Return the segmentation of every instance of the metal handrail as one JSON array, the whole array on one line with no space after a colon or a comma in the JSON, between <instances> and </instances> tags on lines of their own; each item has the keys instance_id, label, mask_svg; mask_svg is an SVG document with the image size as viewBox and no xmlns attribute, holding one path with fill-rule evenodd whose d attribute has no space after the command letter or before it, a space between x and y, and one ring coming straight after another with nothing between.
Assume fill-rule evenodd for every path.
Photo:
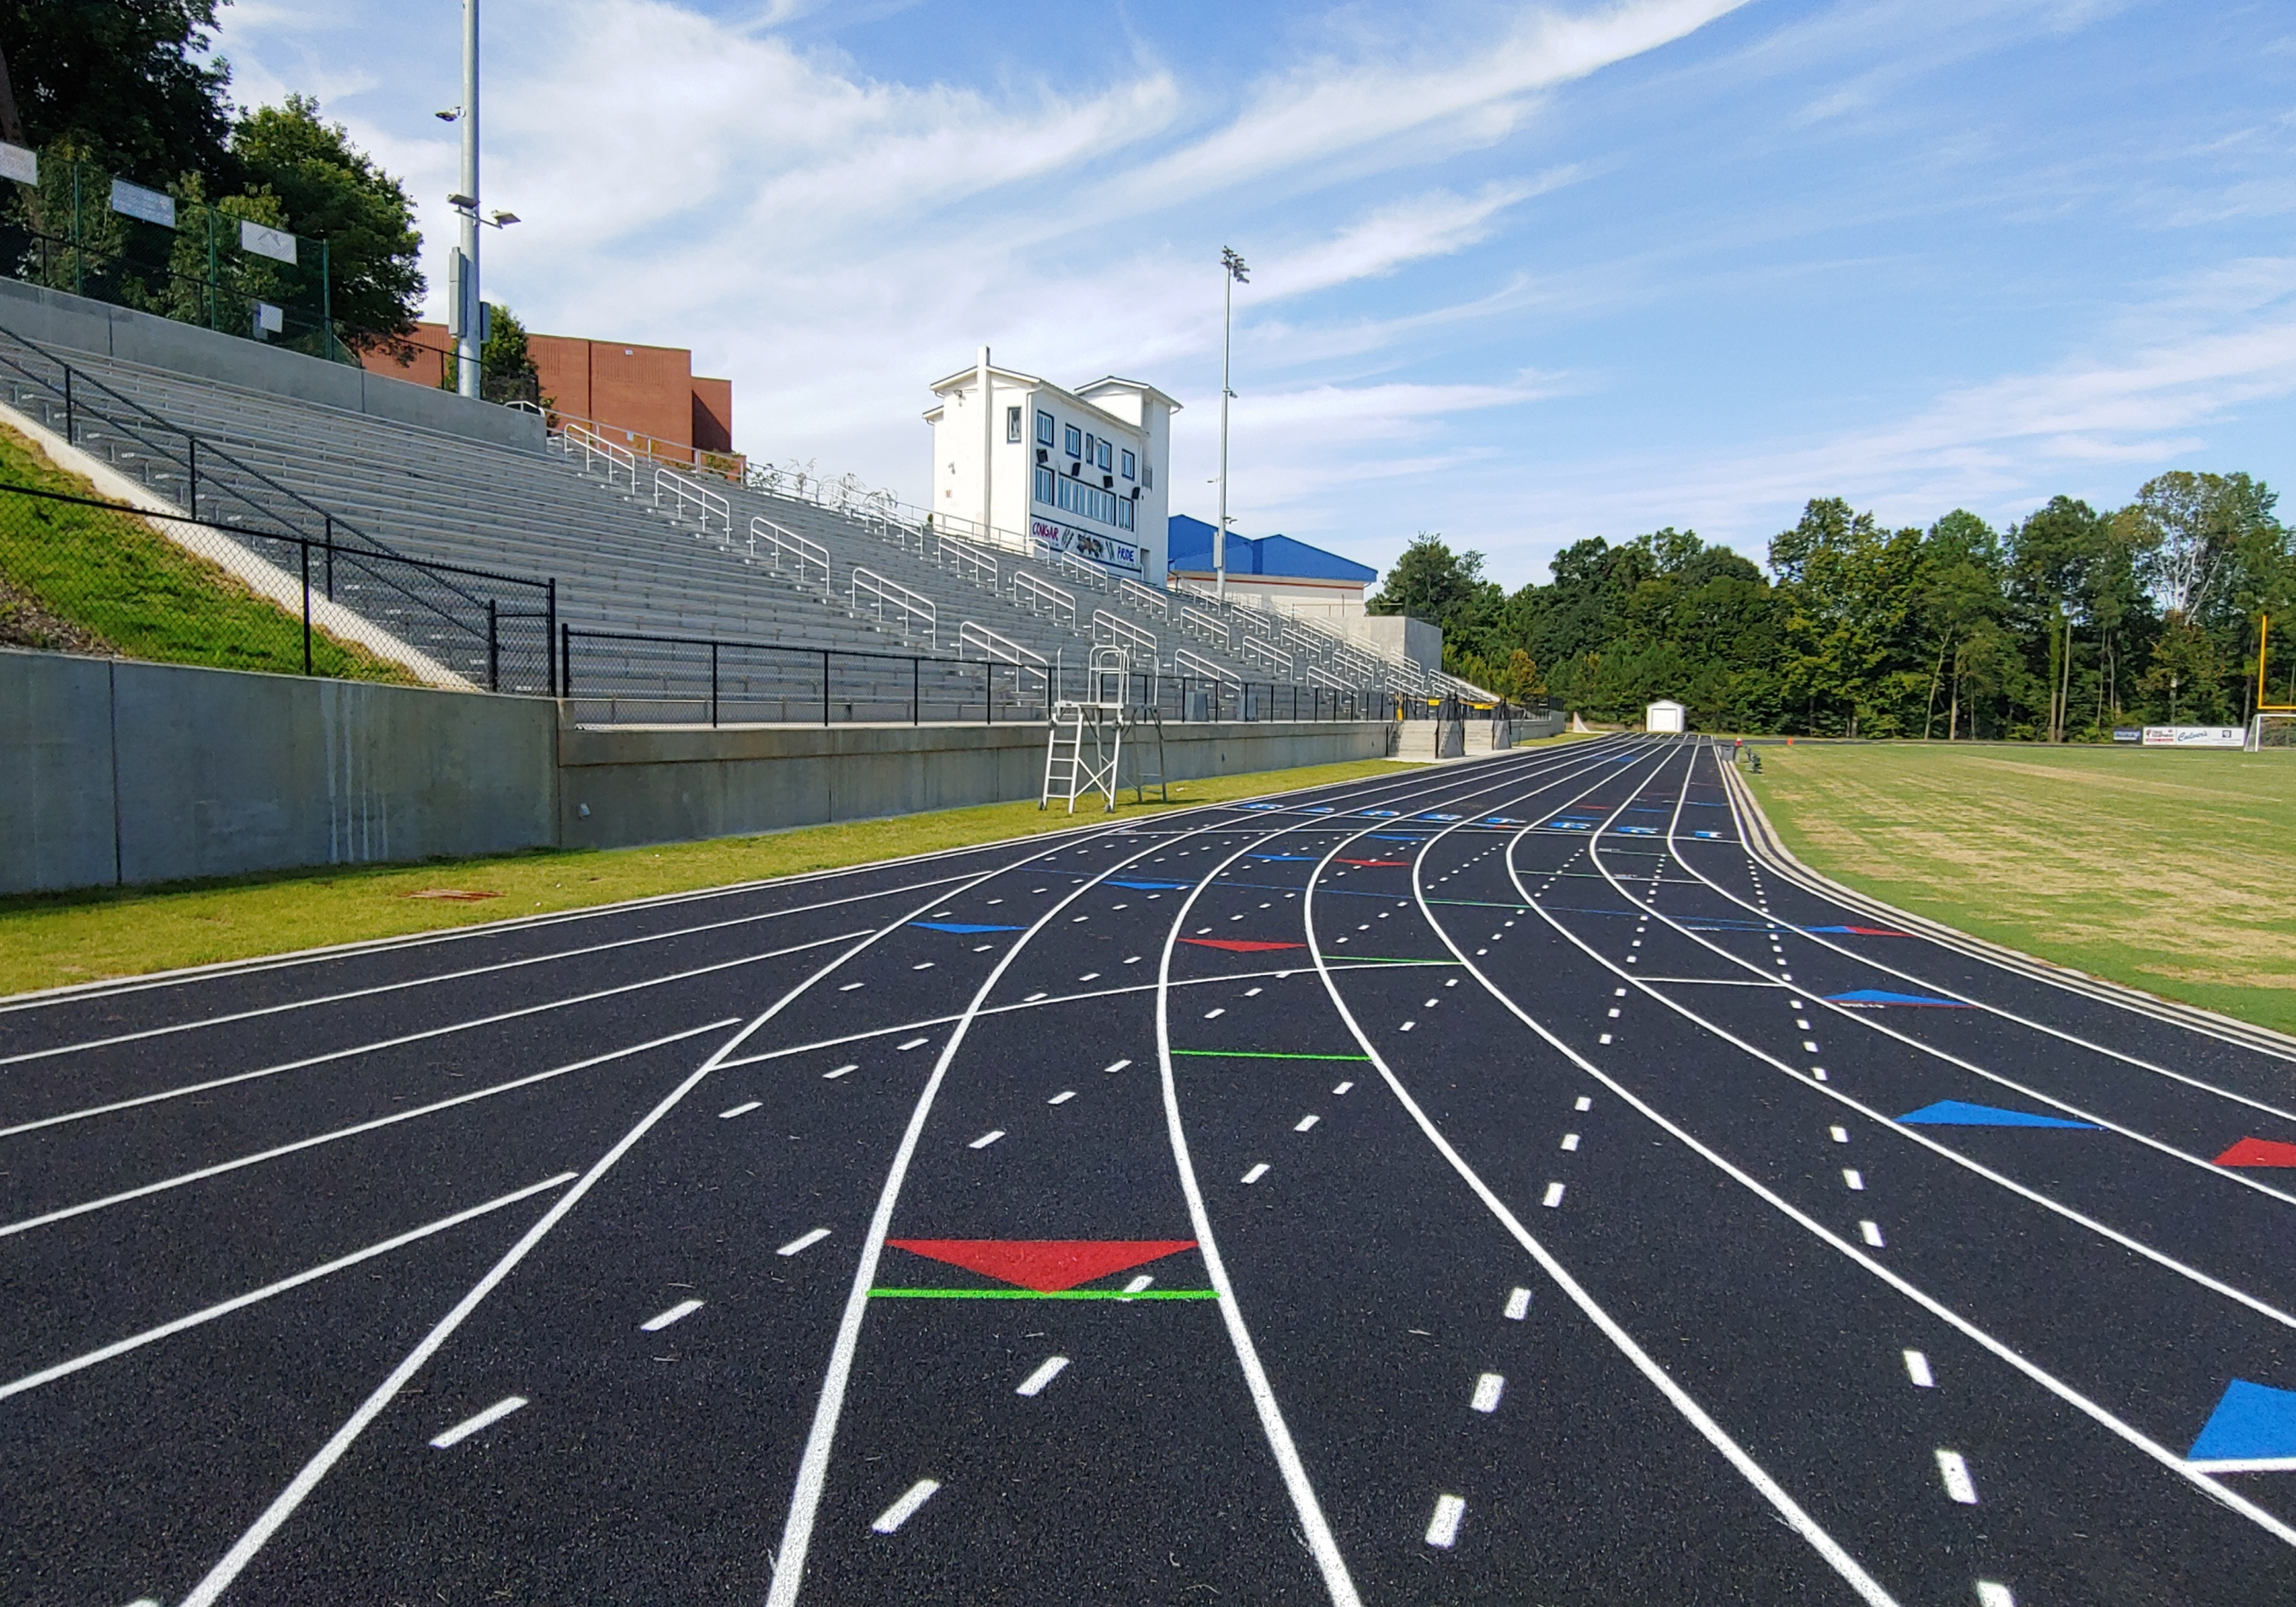
<instances>
[{"instance_id":1,"label":"metal handrail","mask_svg":"<svg viewBox=\"0 0 2296 1607\"><path fill-rule=\"evenodd\" d=\"M668 485L674 497L670 516L683 519L689 505L699 507L701 529L706 534L715 515L721 533L730 540L732 527L729 500L664 467L654 467L654 507L661 508L664 487Z\"/></svg>"},{"instance_id":2,"label":"metal handrail","mask_svg":"<svg viewBox=\"0 0 2296 1607\"><path fill-rule=\"evenodd\" d=\"M1119 595L1154 613L1157 617L1168 620L1170 617L1170 603L1166 596L1142 584L1126 578L1119 578L1117 588Z\"/></svg>"},{"instance_id":3,"label":"metal handrail","mask_svg":"<svg viewBox=\"0 0 2296 1607\"><path fill-rule=\"evenodd\" d=\"M1230 640L1230 632L1226 624L1193 608L1184 605L1179 609L1178 624L1184 628L1193 630L1207 638L1226 645Z\"/></svg>"},{"instance_id":4,"label":"metal handrail","mask_svg":"<svg viewBox=\"0 0 2296 1607\"><path fill-rule=\"evenodd\" d=\"M1306 667L1306 675L1310 685L1338 690L1350 690L1349 683L1324 669L1323 666L1311 661Z\"/></svg>"},{"instance_id":5,"label":"metal handrail","mask_svg":"<svg viewBox=\"0 0 2296 1607\"><path fill-rule=\"evenodd\" d=\"M617 469L626 474L632 489L636 488L636 456L627 447L610 441L586 426L569 422L552 437L560 442L562 451L570 455L571 447L579 447L584 454L583 471L587 472L596 459L602 458L607 463L606 480L610 487L613 484Z\"/></svg>"},{"instance_id":6,"label":"metal handrail","mask_svg":"<svg viewBox=\"0 0 2296 1607\"><path fill-rule=\"evenodd\" d=\"M1042 678L1049 662L1042 656L1019 643L972 620L967 619L960 623L957 656L962 659L967 647L980 648L986 659L1032 669Z\"/></svg>"},{"instance_id":7,"label":"metal handrail","mask_svg":"<svg viewBox=\"0 0 2296 1607\"><path fill-rule=\"evenodd\" d=\"M1103 610L1095 610L1092 616L1095 645L1121 645L1144 653L1151 664L1158 663L1159 644L1155 635L1129 620Z\"/></svg>"},{"instance_id":8,"label":"metal handrail","mask_svg":"<svg viewBox=\"0 0 2296 1607\"><path fill-rule=\"evenodd\" d=\"M1226 668L1184 647L1175 649L1173 659L1175 672L1212 679L1216 682L1225 682L1234 678Z\"/></svg>"},{"instance_id":9,"label":"metal handrail","mask_svg":"<svg viewBox=\"0 0 2296 1607\"><path fill-rule=\"evenodd\" d=\"M1053 566L1056 570L1077 577L1095 589L1105 593L1111 589L1107 574L1097 566L1078 559L1065 550L1054 553Z\"/></svg>"},{"instance_id":10,"label":"metal handrail","mask_svg":"<svg viewBox=\"0 0 2296 1607\"><path fill-rule=\"evenodd\" d=\"M810 589L812 571L819 570L821 594L826 598L830 592L831 569L826 547L761 516L753 516L750 525L753 557L760 538L767 545L767 560L778 572L785 558L796 564L799 586Z\"/></svg>"},{"instance_id":11,"label":"metal handrail","mask_svg":"<svg viewBox=\"0 0 2296 1607\"><path fill-rule=\"evenodd\" d=\"M1013 599L1016 606L1027 607L1033 612L1047 615L1055 621L1074 628L1076 621L1076 600L1073 594L1023 570L1015 570L1013 578Z\"/></svg>"},{"instance_id":12,"label":"metal handrail","mask_svg":"<svg viewBox=\"0 0 2296 1607\"><path fill-rule=\"evenodd\" d=\"M981 585L995 593L1000 586L1000 570L996 559L945 534L936 532L934 558L937 564L960 578Z\"/></svg>"},{"instance_id":13,"label":"metal handrail","mask_svg":"<svg viewBox=\"0 0 2296 1607\"><path fill-rule=\"evenodd\" d=\"M937 607L930 599L862 566L852 570L849 590L849 606L857 615L862 611L864 596L870 600L870 611L880 624L887 623L886 610L889 605L895 611L894 625L906 640L910 638L911 621L922 621L923 638L937 647Z\"/></svg>"},{"instance_id":14,"label":"metal handrail","mask_svg":"<svg viewBox=\"0 0 2296 1607\"><path fill-rule=\"evenodd\" d=\"M1288 676L1296 672L1292 657L1246 633L1237 637L1234 644L1246 659L1254 659Z\"/></svg>"}]
</instances>

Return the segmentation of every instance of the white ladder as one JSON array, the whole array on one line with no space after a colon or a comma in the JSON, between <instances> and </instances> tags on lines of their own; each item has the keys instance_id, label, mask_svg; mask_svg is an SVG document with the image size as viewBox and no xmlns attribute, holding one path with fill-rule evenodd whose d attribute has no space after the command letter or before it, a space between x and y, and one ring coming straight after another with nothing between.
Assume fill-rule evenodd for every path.
<instances>
[{"instance_id":1,"label":"white ladder","mask_svg":"<svg viewBox=\"0 0 2296 1607\"><path fill-rule=\"evenodd\" d=\"M1039 807L1044 809L1055 798L1064 799L1072 816L1078 797L1099 791L1105 799L1103 812L1114 812L1128 711L1128 656L1121 647L1103 646L1094 649L1086 670L1086 696L1079 700L1060 699L1055 704L1049 726L1046 767ZM1084 751L1088 734L1093 750L1088 758Z\"/></svg>"}]
</instances>

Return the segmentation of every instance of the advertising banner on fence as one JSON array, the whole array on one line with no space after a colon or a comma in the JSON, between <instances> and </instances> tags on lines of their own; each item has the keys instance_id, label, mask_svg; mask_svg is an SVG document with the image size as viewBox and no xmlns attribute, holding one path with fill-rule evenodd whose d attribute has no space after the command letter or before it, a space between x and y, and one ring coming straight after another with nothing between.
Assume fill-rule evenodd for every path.
<instances>
[{"instance_id":1,"label":"advertising banner on fence","mask_svg":"<svg viewBox=\"0 0 2296 1607\"><path fill-rule=\"evenodd\" d=\"M124 180L113 179L111 188L111 209L121 214L171 229L176 226L176 201L171 195L135 184Z\"/></svg>"},{"instance_id":2,"label":"advertising banner on fence","mask_svg":"<svg viewBox=\"0 0 2296 1607\"><path fill-rule=\"evenodd\" d=\"M2245 744L2245 730L2237 726L2148 726L2143 729L2143 745L2150 746L2242 749Z\"/></svg>"},{"instance_id":3,"label":"advertising banner on fence","mask_svg":"<svg viewBox=\"0 0 2296 1607\"><path fill-rule=\"evenodd\" d=\"M1032 537L1040 547L1049 552L1068 552L1103 566L1139 575L1144 564L1138 545L1078 529L1039 516L1031 519Z\"/></svg>"}]
</instances>

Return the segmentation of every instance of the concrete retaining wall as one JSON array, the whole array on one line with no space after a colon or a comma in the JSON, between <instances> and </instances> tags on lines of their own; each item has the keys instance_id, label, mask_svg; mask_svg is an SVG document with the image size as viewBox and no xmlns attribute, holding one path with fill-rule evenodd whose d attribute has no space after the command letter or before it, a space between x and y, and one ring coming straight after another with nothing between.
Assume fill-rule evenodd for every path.
<instances>
[{"instance_id":1,"label":"concrete retaining wall","mask_svg":"<svg viewBox=\"0 0 2296 1607\"><path fill-rule=\"evenodd\" d=\"M73 350L97 353L127 361L497 444L542 450L545 426L539 416L255 341L0 276L0 325L40 345L56 348L68 362Z\"/></svg>"},{"instance_id":2,"label":"concrete retaining wall","mask_svg":"<svg viewBox=\"0 0 2296 1607\"><path fill-rule=\"evenodd\" d=\"M1042 725L591 729L561 724L560 707L545 701L0 650L0 894L139 884L305 867L488 854L539 847L600 848L686 840L1036 797L1046 735ZM1385 722L1267 723L1166 726L1166 757L1172 780L1379 757L1390 751L1394 728Z\"/></svg>"}]
</instances>

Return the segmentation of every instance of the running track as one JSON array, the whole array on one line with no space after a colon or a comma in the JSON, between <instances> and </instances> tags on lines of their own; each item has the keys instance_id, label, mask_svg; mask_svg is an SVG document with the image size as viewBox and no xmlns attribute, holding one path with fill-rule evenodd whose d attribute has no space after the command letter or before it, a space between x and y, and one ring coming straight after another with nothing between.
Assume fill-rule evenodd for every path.
<instances>
[{"instance_id":1,"label":"running track","mask_svg":"<svg viewBox=\"0 0 2296 1607\"><path fill-rule=\"evenodd\" d=\"M845 872L32 999L0 1008L0 1598L22 1603L1975 1603L1979 1606L2296 1602L2296 1099L2286 1042L2045 972L1831 892L1772 852L1720 750L1698 742L1611 739Z\"/></svg>"}]
</instances>

